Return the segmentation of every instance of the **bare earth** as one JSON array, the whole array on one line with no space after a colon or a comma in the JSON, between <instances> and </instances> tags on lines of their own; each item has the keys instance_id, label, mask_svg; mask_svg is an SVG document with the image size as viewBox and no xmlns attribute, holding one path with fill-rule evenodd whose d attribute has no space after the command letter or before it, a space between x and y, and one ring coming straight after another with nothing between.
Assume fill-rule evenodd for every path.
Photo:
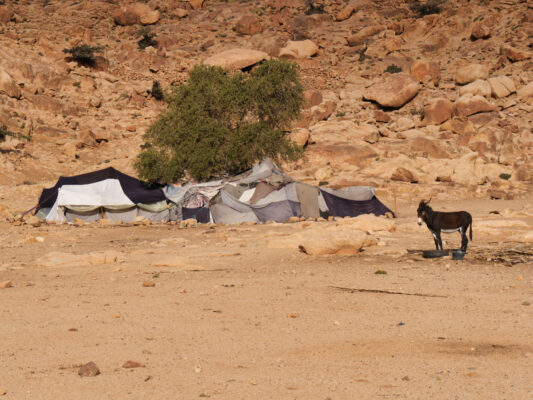
<instances>
[{"instance_id":1,"label":"bare earth","mask_svg":"<svg viewBox=\"0 0 533 400\"><path fill-rule=\"evenodd\" d=\"M293 248L273 248L270 243L304 230L314 223L221 226L180 229L173 225L133 226L42 226L37 228L0 223L0 282L11 280L14 287L0 290L0 397L8 399L365 399L388 398L430 399L527 399L533 397L533 246L511 240L513 233L530 231L533 220L528 201L479 201L437 202L436 209L466 208L474 215L474 239L464 261L422 259L420 252L404 252L432 248L433 240L425 227L417 227L414 206L400 204L396 231L373 233L387 245L372 247L355 256L308 256ZM112 254L106 259L84 264L83 257L74 258L71 264L44 257L53 251L63 254ZM78 377L79 366L93 360L102 373L95 377ZM490 220L521 224L522 228L478 229ZM458 247L459 235L447 235L445 247ZM338 288L385 290L404 294L347 291ZM128 359L145 365L130 370L122 367ZM147 282L156 283L153 287L142 286ZM374 274L379 268L388 274ZM500 214L516 215L506 219ZM322 222L329 227L336 222Z\"/></svg>"}]
</instances>

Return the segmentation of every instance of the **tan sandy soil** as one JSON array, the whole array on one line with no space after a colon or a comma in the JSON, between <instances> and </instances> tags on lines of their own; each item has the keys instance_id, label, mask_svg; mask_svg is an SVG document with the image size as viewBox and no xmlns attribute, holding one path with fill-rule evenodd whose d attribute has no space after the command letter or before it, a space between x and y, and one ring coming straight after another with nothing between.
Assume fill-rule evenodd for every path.
<instances>
[{"instance_id":1,"label":"tan sandy soil","mask_svg":"<svg viewBox=\"0 0 533 400\"><path fill-rule=\"evenodd\" d=\"M526 228L533 223L527 201L477 201L437 202L435 208L465 208L474 214L474 239L464 261L422 259L419 252L401 253L405 249L432 249L433 242L427 229L416 225L415 206L400 204L397 232L374 234L387 245L373 247L355 256L308 256L294 248L272 249L268 242L309 228L309 223L251 226L204 226L182 229L170 225L148 226L42 226L38 228L0 223L0 282L11 280L14 287L0 290L0 397L8 399L357 399L399 398L418 399L529 399L533 394L533 268L532 246L509 239L518 227L494 235L475 228L488 220L520 221ZM47 264L42 256L52 252L80 255L108 251L116 255L102 264L80 266ZM93 360L102 372L97 377L78 377L78 366ZM334 287L384 290L441 297L343 291ZM458 247L459 234L447 236L445 247ZM146 366L129 370L121 367L128 359ZM507 209L516 216L508 219L489 211ZM155 282L155 287L142 287L148 281ZM386 275L374 274L377 269L387 271Z\"/></svg>"}]
</instances>

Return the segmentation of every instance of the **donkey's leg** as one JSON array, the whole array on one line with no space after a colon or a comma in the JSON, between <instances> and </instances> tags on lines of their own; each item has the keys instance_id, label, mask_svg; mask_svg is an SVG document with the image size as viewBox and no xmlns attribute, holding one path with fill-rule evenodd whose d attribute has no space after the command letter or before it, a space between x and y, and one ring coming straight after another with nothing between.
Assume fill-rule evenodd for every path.
<instances>
[{"instance_id":1,"label":"donkey's leg","mask_svg":"<svg viewBox=\"0 0 533 400\"><path fill-rule=\"evenodd\" d=\"M433 236L437 252L439 249L439 244L436 233L433 231L431 231L431 232Z\"/></svg>"},{"instance_id":2,"label":"donkey's leg","mask_svg":"<svg viewBox=\"0 0 533 400\"><path fill-rule=\"evenodd\" d=\"M436 232L438 243L440 246L440 250L443 250L443 246L441 236L441 231L438 231ZM438 248L437 249L438 251Z\"/></svg>"},{"instance_id":3,"label":"donkey's leg","mask_svg":"<svg viewBox=\"0 0 533 400\"><path fill-rule=\"evenodd\" d=\"M461 238L462 238L461 243L461 250L465 252L466 252L468 243L467 235L466 234L467 226L465 227L460 228Z\"/></svg>"}]
</instances>

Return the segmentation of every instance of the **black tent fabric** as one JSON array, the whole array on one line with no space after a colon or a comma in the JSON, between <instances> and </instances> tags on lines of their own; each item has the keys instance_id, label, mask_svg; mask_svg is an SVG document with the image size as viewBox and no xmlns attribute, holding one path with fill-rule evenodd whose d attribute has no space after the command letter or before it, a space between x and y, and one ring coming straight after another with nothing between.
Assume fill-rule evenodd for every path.
<instances>
[{"instance_id":1,"label":"black tent fabric","mask_svg":"<svg viewBox=\"0 0 533 400\"><path fill-rule=\"evenodd\" d=\"M43 208L52 208L58 196L58 189L64 185L81 185L95 183L107 179L118 179L125 194L133 203L138 204L138 203L147 204L155 203L166 199L165 195L160 187L149 187L144 183L113 168L110 167L105 169L70 177L60 177L55 185L51 188L43 189L39 201L38 209Z\"/></svg>"},{"instance_id":2,"label":"black tent fabric","mask_svg":"<svg viewBox=\"0 0 533 400\"><path fill-rule=\"evenodd\" d=\"M377 216L383 215L388 212L392 214L395 217L393 212L388 208L375 196L372 199L360 201L345 199L334 195L320 189L320 191L323 197L329 210L329 215L337 217L355 217L362 214L369 214L371 213Z\"/></svg>"}]
</instances>

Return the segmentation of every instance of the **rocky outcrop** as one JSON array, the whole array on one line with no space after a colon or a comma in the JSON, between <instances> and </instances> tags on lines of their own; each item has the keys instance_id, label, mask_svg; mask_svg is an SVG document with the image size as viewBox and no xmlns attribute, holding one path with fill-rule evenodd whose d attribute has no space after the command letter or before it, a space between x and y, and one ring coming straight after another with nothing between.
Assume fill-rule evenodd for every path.
<instances>
[{"instance_id":1,"label":"rocky outcrop","mask_svg":"<svg viewBox=\"0 0 533 400\"><path fill-rule=\"evenodd\" d=\"M466 117L477 113L484 112L496 111L497 107L489 103L487 99L481 96L477 95L465 94L458 99L455 104L455 109L458 116Z\"/></svg>"},{"instance_id":2,"label":"rocky outcrop","mask_svg":"<svg viewBox=\"0 0 533 400\"><path fill-rule=\"evenodd\" d=\"M254 16L248 15L249 16L244 16L239 19L236 23L234 29L238 33L244 35L253 35L262 32L262 27L258 18Z\"/></svg>"},{"instance_id":3,"label":"rocky outcrop","mask_svg":"<svg viewBox=\"0 0 533 400\"><path fill-rule=\"evenodd\" d=\"M424 119L423 121L424 125L437 125L441 124L447 120L452 116L454 110L454 106L452 102L447 99L443 98L439 98L434 100L429 104L424 107Z\"/></svg>"},{"instance_id":4,"label":"rocky outcrop","mask_svg":"<svg viewBox=\"0 0 533 400\"><path fill-rule=\"evenodd\" d=\"M467 94L484 96L485 97L490 97L492 93L492 89L490 83L487 81L482 79L478 79L466 85L459 88L459 93L461 96Z\"/></svg>"},{"instance_id":5,"label":"rocky outcrop","mask_svg":"<svg viewBox=\"0 0 533 400\"><path fill-rule=\"evenodd\" d=\"M513 80L506 76L497 76L499 77L494 77L487 79L491 87L491 93L493 97L497 98L501 98L506 97L515 92L516 92L516 87Z\"/></svg>"},{"instance_id":6,"label":"rocky outcrop","mask_svg":"<svg viewBox=\"0 0 533 400\"><path fill-rule=\"evenodd\" d=\"M367 27L361 29L358 33L348 37L347 41L350 46L355 46L359 45L364 44L367 39L371 37L384 30L384 26L375 25Z\"/></svg>"},{"instance_id":7,"label":"rocky outcrop","mask_svg":"<svg viewBox=\"0 0 533 400\"><path fill-rule=\"evenodd\" d=\"M439 63L434 61L426 61L416 60L411 66L411 74L417 79L421 82L429 81L438 82L441 77L441 71Z\"/></svg>"},{"instance_id":8,"label":"rocky outcrop","mask_svg":"<svg viewBox=\"0 0 533 400\"><path fill-rule=\"evenodd\" d=\"M409 74L403 73L396 73L388 76L371 86L363 95L364 99L374 101L381 105L383 107L398 108L403 106L414 97L415 97L420 89L420 85L418 81Z\"/></svg>"},{"instance_id":9,"label":"rocky outcrop","mask_svg":"<svg viewBox=\"0 0 533 400\"><path fill-rule=\"evenodd\" d=\"M523 50L518 49L508 44L504 44L501 48L501 55L513 62L516 62L525 60L530 59L533 55L533 53L529 51Z\"/></svg>"},{"instance_id":10,"label":"rocky outcrop","mask_svg":"<svg viewBox=\"0 0 533 400\"><path fill-rule=\"evenodd\" d=\"M10 97L18 99L20 98L22 93L20 88L9 74L4 70L0 67L0 94L6 94Z\"/></svg>"}]
</instances>

